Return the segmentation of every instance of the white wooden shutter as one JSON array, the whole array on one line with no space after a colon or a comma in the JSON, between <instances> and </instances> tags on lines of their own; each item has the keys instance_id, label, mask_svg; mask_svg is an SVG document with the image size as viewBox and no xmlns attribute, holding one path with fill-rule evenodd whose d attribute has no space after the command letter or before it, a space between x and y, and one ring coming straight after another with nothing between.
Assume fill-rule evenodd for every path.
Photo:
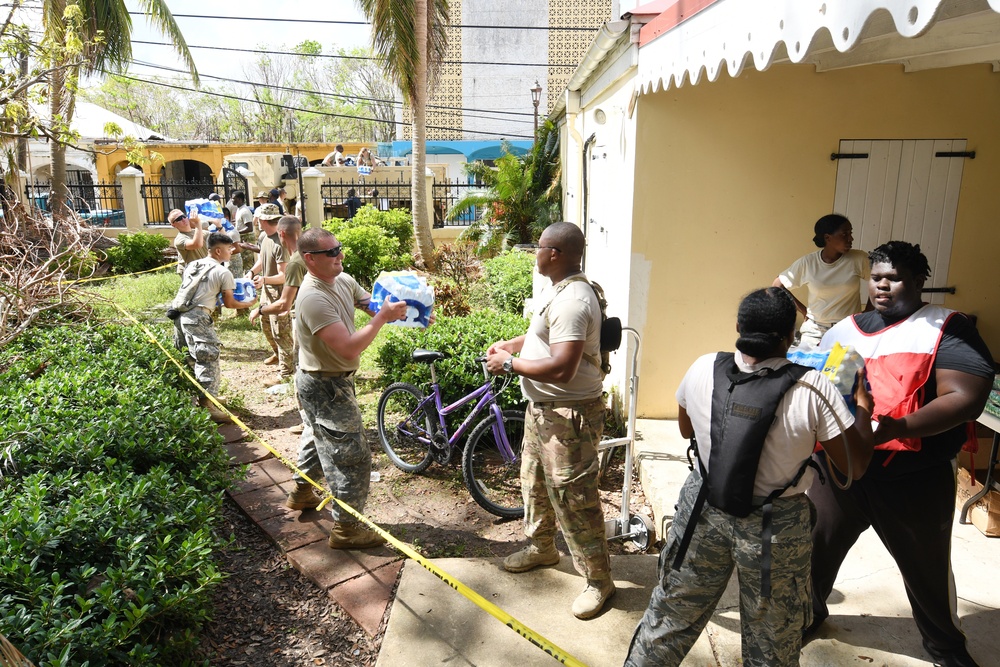
<instances>
[{"instance_id":1,"label":"white wooden shutter","mask_svg":"<svg viewBox=\"0 0 1000 667\"><path fill-rule=\"evenodd\" d=\"M834 211L845 215L852 221L855 232L855 247L867 251L889 240L902 240L919 244L929 261L932 272L926 287L944 287L948 285L948 272L964 161L965 157L936 157L936 153L966 151L966 139L945 140L841 140L840 147L841 154L867 154L868 158L841 158L838 164ZM933 303L943 303L943 294L929 294L924 298Z\"/></svg>"}]
</instances>

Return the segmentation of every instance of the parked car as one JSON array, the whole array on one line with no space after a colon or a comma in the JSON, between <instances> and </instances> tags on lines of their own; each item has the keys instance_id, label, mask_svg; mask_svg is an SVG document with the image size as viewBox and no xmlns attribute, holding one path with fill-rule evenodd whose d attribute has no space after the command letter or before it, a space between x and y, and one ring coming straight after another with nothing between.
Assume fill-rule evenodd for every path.
<instances>
[{"instance_id":1,"label":"parked car","mask_svg":"<svg viewBox=\"0 0 1000 667\"><path fill-rule=\"evenodd\" d=\"M74 212L79 219L92 225L108 227L126 227L125 212L120 209L105 209L91 206L84 198L74 195L72 199ZM34 206L44 212L48 218L51 214L48 203L49 193L34 196Z\"/></svg>"}]
</instances>

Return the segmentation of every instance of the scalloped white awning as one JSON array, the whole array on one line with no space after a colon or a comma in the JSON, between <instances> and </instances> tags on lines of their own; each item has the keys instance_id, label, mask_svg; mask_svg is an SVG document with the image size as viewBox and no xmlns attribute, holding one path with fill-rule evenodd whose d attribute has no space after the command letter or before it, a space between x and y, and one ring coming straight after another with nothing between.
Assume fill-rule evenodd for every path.
<instances>
[{"instance_id":1,"label":"scalloped white awning","mask_svg":"<svg viewBox=\"0 0 1000 667\"><path fill-rule=\"evenodd\" d=\"M809 63L821 70L888 62L903 64L907 71L974 63L991 63L1000 70L1000 0L677 0L670 9L642 27L637 81L642 94L716 78L724 69L734 78L749 64L761 72L776 62Z\"/></svg>"}]
</instances>

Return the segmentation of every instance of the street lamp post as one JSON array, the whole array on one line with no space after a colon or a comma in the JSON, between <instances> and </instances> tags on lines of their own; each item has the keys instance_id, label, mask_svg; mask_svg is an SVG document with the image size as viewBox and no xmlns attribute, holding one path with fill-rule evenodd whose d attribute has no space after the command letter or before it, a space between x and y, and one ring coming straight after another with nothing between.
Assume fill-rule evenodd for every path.
<instances>
[{"instance_id":1,"label":"street lamp post","mask_svg":"<svg viewBox=\"0 0 1000 667\"><path fill-rule=\"evenodd\" d=\"M530 89L534 110L534 135L537 136L538 124L538 112L541 96L542 88L537 80L534 87Z\"/></svg>"}]
</instances>

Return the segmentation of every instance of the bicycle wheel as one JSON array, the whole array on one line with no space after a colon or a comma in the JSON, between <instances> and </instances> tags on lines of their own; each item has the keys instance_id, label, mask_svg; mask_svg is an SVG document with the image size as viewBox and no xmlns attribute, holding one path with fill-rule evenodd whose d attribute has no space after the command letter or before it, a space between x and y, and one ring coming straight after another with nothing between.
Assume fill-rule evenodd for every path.
<instances>
[{"instance_id":1,"label":"bicycle wheel","mask_svg":"<svg viewBox=\"0 0 1000 667\"><path fill-rule=\"evenodd\" d=\"M524 512L520 481L520 457L524 432L524 413L514 410L504 410L503 414L503 427L515 459L509 462L504 460L494 430L496 419L492 414L477 425L469 437L463 453L463 479L474 500L490 513L505 518L518 518L523 516Z\"/></svg>"},{"instance_id":2,"label":"bicycle wheel","mask_svg":"<svg viewBox=\"0 0 1000 667\"><path fill-rule=\"evenodd\" d=\"M394 383L385 390L379 400L377 411L377 425L380 441L384 450L394 465L405 472L418 473L426 469L432 462L429 443L432 436L434 424L426 410L419 407L425 397L417 387L404 383Z\"/></svg>"}]
</instances>

